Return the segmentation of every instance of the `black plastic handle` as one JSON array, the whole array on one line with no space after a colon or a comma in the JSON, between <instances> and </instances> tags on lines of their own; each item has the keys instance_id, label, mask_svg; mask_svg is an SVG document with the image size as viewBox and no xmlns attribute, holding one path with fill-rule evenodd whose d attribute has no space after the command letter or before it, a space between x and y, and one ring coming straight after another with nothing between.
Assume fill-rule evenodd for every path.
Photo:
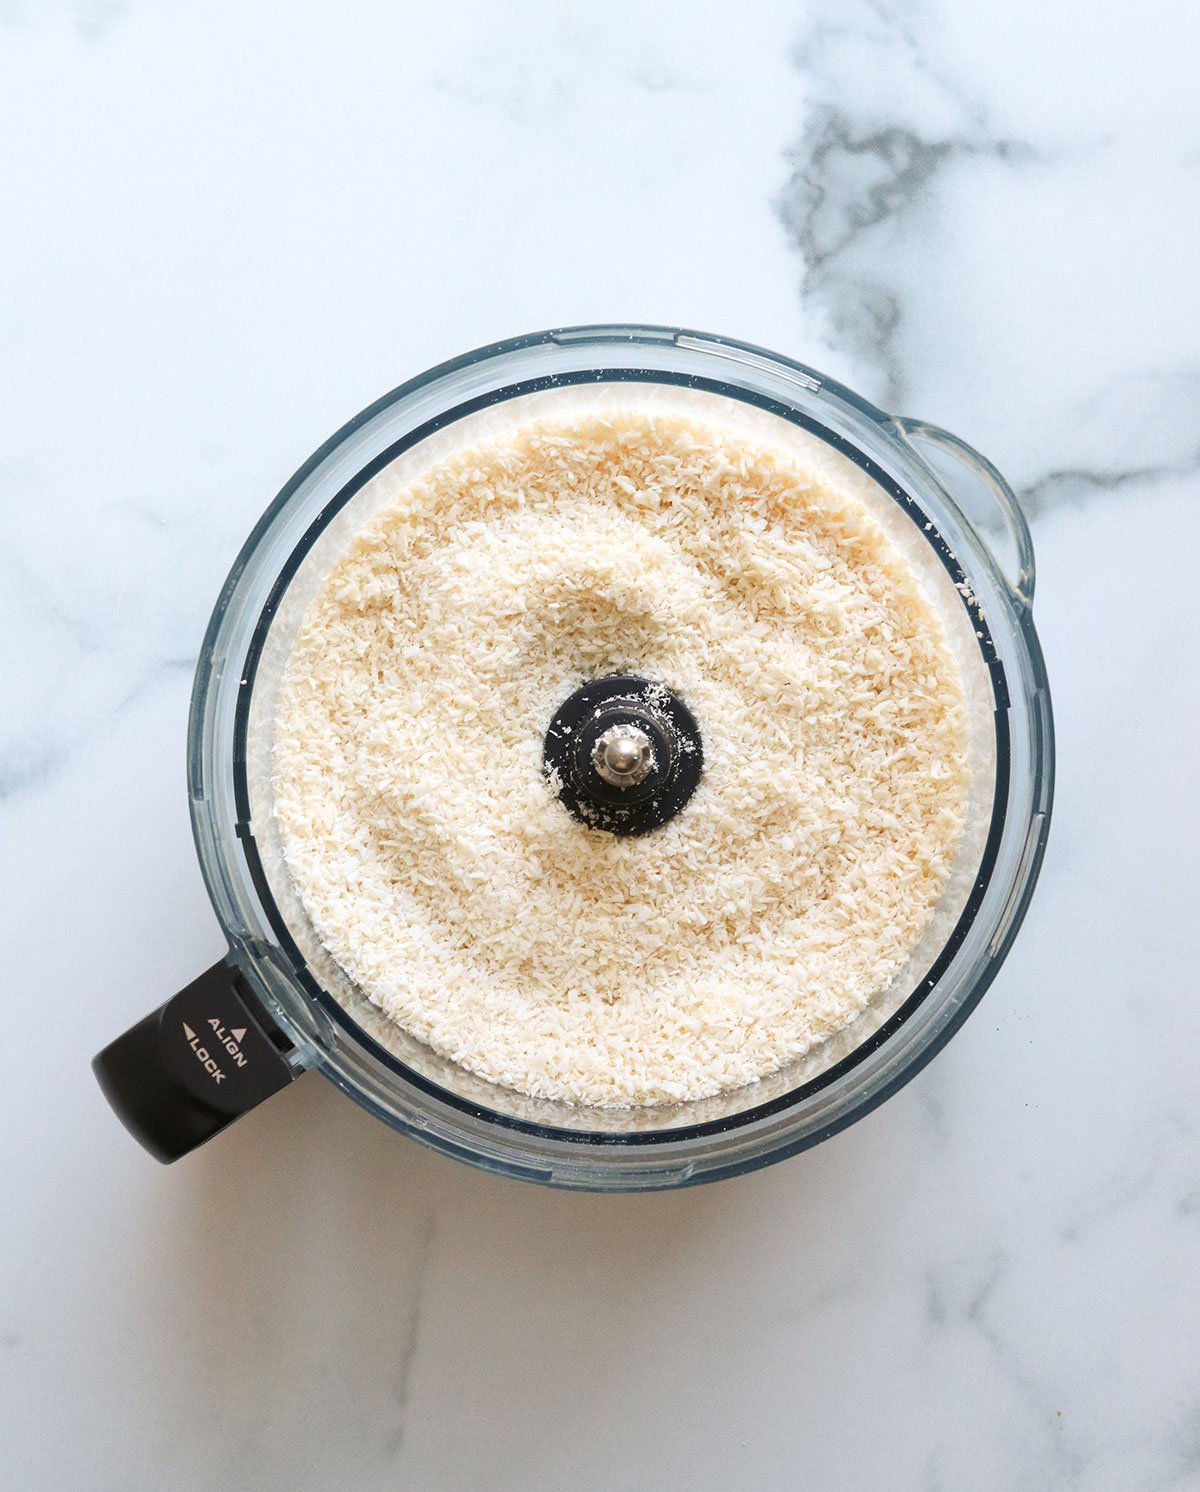
<instances>
[{"instance_id":1,"label":"black plastic handle","mask_svg":"<svg viewBox=\"0 0 1200 1492\"><path fill-rule=\"evenodd\" d=\"M102 1050L91 1065L107 1101L130 1133L160 1162L170 1163L207 1140L286 1085L296 1075L286 1056L292 1045L247 989L236 966L222 960Z\"/></svg>"}]
</instances>

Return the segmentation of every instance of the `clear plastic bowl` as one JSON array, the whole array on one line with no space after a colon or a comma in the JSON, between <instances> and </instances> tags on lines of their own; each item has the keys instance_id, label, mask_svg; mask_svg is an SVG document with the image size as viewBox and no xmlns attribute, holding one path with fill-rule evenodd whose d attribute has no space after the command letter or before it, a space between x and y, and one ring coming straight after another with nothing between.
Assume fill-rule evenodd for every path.
<instances>
[{"instance_id":1,"label":"clear plastic bowl","mask_svg":"<svg viewBox=\"0 0 1200 1492\"><path fill-rule=\"evenodd\" d=\"M189 732L189 780L194 833L203 874L231 950L223 966L255 1024L270 1036L287 1074L315 1067L381 1120L435 1148L493 1172L571 1188L630 1191L703 1182L755 1168L802 1150L855 1121L907 1082L950 1038L981 998L1011 946L1033 891L1045 845L1052 797L1053 731L1046 677L1031 614L1035 568L1028 530L1011 490L989 463L945 430L889 415L813 370L755 346L672 328L603 326L550 331L483 348L407 382L360 414L327 442L284 488L247 541L220 595L199 658ZM386 1021L326 954L307 919L282 862L271 806L270 757L275 691L304 608L343 544L379 502L377 473L422 460L475 426L517 409L611 396L612 384L659 385L705 406L749 415L786 439L797 427L816 435L868 477L874 512L918 572L942 616L968 686L974 783L963 850L933 922L908 964L853 1025L785 1071L717 1098L671 1106L610 1111L535 1100L491 1084L445 1061ZM200 1075L195 1040L174 1069Z\"/></svg>"}]
</instances>

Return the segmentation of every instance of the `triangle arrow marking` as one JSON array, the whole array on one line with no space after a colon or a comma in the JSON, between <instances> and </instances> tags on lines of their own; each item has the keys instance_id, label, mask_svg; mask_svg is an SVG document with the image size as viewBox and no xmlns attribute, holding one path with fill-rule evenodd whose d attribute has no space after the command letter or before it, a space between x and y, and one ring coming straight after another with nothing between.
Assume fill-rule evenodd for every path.
<instances>
[{"instance_id":1,"label":"triangle arrow marking","mask_svg":"<svg viewBox=\"0 0 1200 1492\"><path fill-rule=\"evenodd\" d=\"M239 1028L231 1030L230 1034L234 1040L240 1043L244 1038L246 1033L246 1028Z\"/></svg>"},{"instance_id":2,"label":"triangle arrow marking","mask_svg":"<svg viewBox=\"0 0 1200 1492\"><path fill-rule=\"evenodd\" d=\"M195 1040L195 1033L184 1021L183 1028L189 1040Z\"/></svg>"}]
</instances>

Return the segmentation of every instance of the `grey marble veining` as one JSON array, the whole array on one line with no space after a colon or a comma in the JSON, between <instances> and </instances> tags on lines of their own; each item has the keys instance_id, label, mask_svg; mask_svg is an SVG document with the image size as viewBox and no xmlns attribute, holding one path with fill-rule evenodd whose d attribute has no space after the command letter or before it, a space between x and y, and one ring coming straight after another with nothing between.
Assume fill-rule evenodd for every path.
<instances>
[{"instance_id":1,"label":"grey marble veining","mask_svg":"<svg viewBox=\"0 0 1200 1492\"><path fill-rule=\"evenodd\" d=\"M920 6L854 3L814 6L794 59L810 95L804 125L788 156L792 171L777 200L779 215L800 260L802 296L825 319L828 337L855 377L886 407L924 413L928 399L952 405L931 415L954 424L956 403L970 422L988 399L987 426L1014 447L1010 462L1031 512L1110 491L1196 473L1200 398L1194 344L1187 339L1178 363L1145 358L1163 323L1192 305L1191 273L1181 243L1197 197L1194 182L1175 183L1198 128L1193 108L1176 109L1163 133L1139 140L1124 93L1053 96L1063 76L1086 68L1087 45L1069 46L1070 13L1061 12L1060 73L1046 69L1047 95L1015 106L1004 85L1037 60L1014 45L1023 19L1013 16L1013 45L956 69L935 16ZM969 387L946 395L940 386L949 359L929 340L932 334L952 348L974 332L967 322L1001 300L1010 323L1028 319L1023 342L1037 323L1020 299L1041 293L1040 280L1066 278L1082 317L1101 323L1113 308L1109 269L1114 234L1136 246L1136 274L1158 274L1152 320L1133 341L1112 341L1101 361L1076 364L1031 385L1061 423L1031 440L1026 412L1004 370L1005 357L981 352L966 371ZM1100 231L1087 258L1054 234L1053 214L1039 210L1057 194L1099 173L1109 192L1132 163L1150 168L1130 182L1117 224ZM1015 202L1023 211L1029 231L996 254L976 223ZM1162 240L1161 177L1179 206L1171 218L1180 238Z\"/></svg>"},{"instance_id":2,"label":"grey marble veining","mask_svg":"<svg viewBox=\"0 0 1200 1492\"><path fill-rule=\"evenodd\" d=\"M1011 168L1040 159L1033 143L996 133L981 102L929 64L919 37L898 8L857 0L850 4L817 5L810 14L806 37L795 51L795 66L809 87L810 102L801 136L787 155L793 171L778 199L779 214L801 260L803 296L827 313L832 339L873 378L881 404L899 409L908 398L911 380L897 341L906 312L905 265L889 253L888 244L907 235L926 242L929 204L937 201L941 179L956 169L988 163Z\"/></svg>"},{"instance_id":3,"label":"grey marble veining","mask_svg":"<svg viewBox=\"0 0 1200 1492\"><path fill-rule=\"evenodd\" d=\"M0 1233L0 1481L26 1492L359 1488L831 1488L870 1492L1183 1492L1200 1487L1200 1149L1196 746L1200 693L1192 612L1200 528L1197 14L1181 4L952 6L948 0L634 4L395 7L369 0L297 10L219 0L199 11L133 0L0 2L0 188L0 636L0 859L8 1052L0 1109L6 1225ZM331 430L385 389L464 348L547 324L627 318L703 327L779 347L896 410L946 424L994 458L1025 497L1038 545L1037 619L1054 685L1061 769L1050 855L1029 919L1003 972L961 1034L909 1087L847 1133L768 1172L688 1193L629 1198L562 1196L476 1174L402 1141L310 1076L175 1169L159 1171L116 1128L86 1070L97 1048L221 954L192 850L182 767L191 670L210 607L245 535L281 483Z\"/></svg>"}]
</instances>

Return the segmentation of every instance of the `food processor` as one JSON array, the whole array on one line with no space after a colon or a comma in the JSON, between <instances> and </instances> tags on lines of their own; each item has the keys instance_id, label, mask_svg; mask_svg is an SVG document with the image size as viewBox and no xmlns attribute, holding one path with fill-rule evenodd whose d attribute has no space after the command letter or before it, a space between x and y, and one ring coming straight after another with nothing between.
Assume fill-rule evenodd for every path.
<instances>
[{"instance_id":1,"label":"food processor","mask_svg":"<svg viewBox=\"0 0 1200 1492\"><path fill-rule=\"evenodd\" d=\"M1050 821L1054 735L1046 676L1032 617L1035 570L1029 530L1011 489L990 462L942 428L889 414L811 368L758 347L699 332L656 326L586 326L530 334L472 352L409 381L364 410L321 447L284 488L248 538L218 598L198 659L188 735L188 785L197 856L228 950L209 970L104 1049L92 1064L105 1095L127 1128L160 1161L176 1160L309 1069L319 1071L380 1120L435 1149L495 1173L578 1190L641 1190L707 1182L774 1162L821 1141L873 1109L917 1073L953 1035L985 993L1016 936L1038 877ZM869 511L923 585L961 671L969 709L972 782L965 833L949 882L908 962L850 1024L768 1078L702 1100L616 1109L536 1099L484 1080L424 1046L377 1010L321 945L288 873L272 808L271 759L277 688L308 603L351 537L381 505L381 476L401 481L497 420L664 390L734 424L748 416L783 443L798 430L821 441L869 493ZM544 766L561 777L563 803L580 825L646 837L686 807L704 767L701 734L683 702L632 672L626 677L585 679L546 728Z\"/></svg>"}]
</instances>

